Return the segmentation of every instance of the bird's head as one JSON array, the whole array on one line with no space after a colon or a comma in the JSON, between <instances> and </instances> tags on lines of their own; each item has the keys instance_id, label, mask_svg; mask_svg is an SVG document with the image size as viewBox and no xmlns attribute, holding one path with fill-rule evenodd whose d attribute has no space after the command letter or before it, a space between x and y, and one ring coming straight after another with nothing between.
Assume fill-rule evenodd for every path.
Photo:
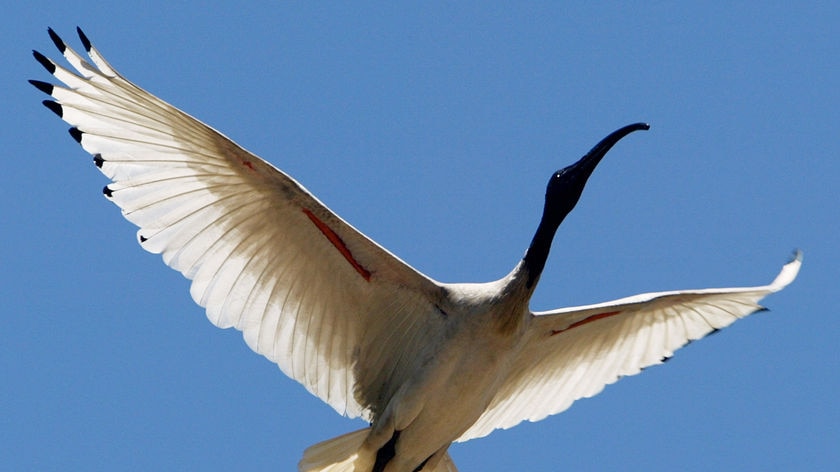
<instances>
[{"instance_id":1,"label":"bird's head","mask_svg":"<svg viewBox=\"0 0 840 472\"><path fill-rule=\"evenodd\" d=\"M544 218L546 223L556 227L574 207L578 201L586 183L597 165L610 149L614 145L629 133L639 130L649 130L649 125L645 123L635 123L616 130L603 139L576 163L559 170L553 174L547 185Z\"/></svg>"}]
</instances>

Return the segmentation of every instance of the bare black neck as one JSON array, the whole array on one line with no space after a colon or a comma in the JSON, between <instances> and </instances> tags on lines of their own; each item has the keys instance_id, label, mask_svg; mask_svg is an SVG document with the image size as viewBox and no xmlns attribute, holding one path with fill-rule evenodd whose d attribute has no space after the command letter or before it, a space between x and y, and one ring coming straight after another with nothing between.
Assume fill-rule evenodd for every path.
<instances>
[{"instance_id":1,"label":"bare black neck","mask_svg":"<svg viewBox=\"0 0 840 472\"><path fill-rule=\"evenodd\" d=\"M531 243L523 258L523 268L527 275L526 284L526 288L531 289L535 286L543 270L548 257L553 239L561 221L548 221L544 215L531 242Z\"/></svg>"}]
</instances>

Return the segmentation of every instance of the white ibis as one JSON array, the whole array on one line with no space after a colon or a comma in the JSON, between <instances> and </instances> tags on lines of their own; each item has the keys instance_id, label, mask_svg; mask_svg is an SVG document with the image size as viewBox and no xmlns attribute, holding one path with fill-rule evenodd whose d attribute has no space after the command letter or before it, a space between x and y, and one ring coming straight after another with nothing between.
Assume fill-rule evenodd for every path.
<instances>
[{"instance_id":1,"label":"white ibis","mask_svg":"<svg viewBox=\"0 0 840 472\"><path fill-rule=\"evenodd\" d=\"M103 192L139 230L139 244L191 280L191 295L217 327L242 330L246 343L343 415L369 420L370 427L309 447L298 465L300 471L404 472L457 470L447 452L451 442L464 441L563 411L578 399L595 395L607 385L670 357L676 349L763 308L757 302L794 281L801 264L801 253L784 266L773 282L763 286L650 293L593 305L531 313L528 304L544 266L555 231L578 200L589 176L608 150L630 132L649 129L646 124L631 124L611 133L579 161L553 174L548 183L543 216L523 258L506 277L484 284L439 283L412 268L338 217L295 180L204 124L126 80L109 65L81 31L77 30L90 62L71 49L50 29L53 41L75 72L34 51L35 58L65 86L32 80L33 85L54 98L43 103L72 126L69 134L94 156L94 163L111 181Z\"/></svg>"}]
</instances>

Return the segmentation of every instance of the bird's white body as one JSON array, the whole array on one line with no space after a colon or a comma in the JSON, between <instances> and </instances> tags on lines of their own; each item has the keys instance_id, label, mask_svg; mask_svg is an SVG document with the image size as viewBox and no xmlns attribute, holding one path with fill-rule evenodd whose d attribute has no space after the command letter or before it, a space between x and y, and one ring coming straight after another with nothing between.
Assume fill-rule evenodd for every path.
<instances>
[{"instance_id":1,"label":"bird's white body","mask_svg":"<svg viewBox=\"0 0 840 472\"><path fill-rule=\"evenodd\" d=\"M448 321L446 328L438 332L438 337L418 359L413 369L417 373L397 390L378 419L368 440L374 453L393 436L394 431L400 431L396 458L404 462L391 464L386 470L411 470L419 463L439 452L443 455L451 442L457 440L484 412L505 380L523 340L531 315L516 293L517 285L512 278L493 283L445 285L444 295L440 303Z\"/></svg>"},{"instance_id":2,"label":"bird's white body","mask_svg":"<svg viewBox=\"0 0 840 472\"><path fill-rule=\"evenodd\" d=\"M610 383L670 357L675 350L760 309L759 299L788 285L796 276L802 259L797 255L768 286L652 293L600 304L535 313L527 306L558 224L574 205L595 161L584 173L578 163L554 175L547 191L545 216L525 257L506 278L486 284L441 284L420 273L343 221L289 176L202 123L123 79L79 32L92 65L66 45L50 30L54 42L76 72L64 68L36 52L36 59L67 87L32 80L33 84L56 99L44 103L72 126L71 135L91 154L100 170L112 180L104 192L139 229L141 247L162 256L165 263L191 280L191 294L216 326L241 330L247 344L342 414L369 420L372 427L309 447L298 469L308 471L407 472L456 470L446 450L451 443L484 436L493 431L561 412L578 399L595 395ZM610 135L590 152L600 158L621 136L646 126L632 125ZM559 220L553 207L563 207Z\"/></svg>"}]
</instances>

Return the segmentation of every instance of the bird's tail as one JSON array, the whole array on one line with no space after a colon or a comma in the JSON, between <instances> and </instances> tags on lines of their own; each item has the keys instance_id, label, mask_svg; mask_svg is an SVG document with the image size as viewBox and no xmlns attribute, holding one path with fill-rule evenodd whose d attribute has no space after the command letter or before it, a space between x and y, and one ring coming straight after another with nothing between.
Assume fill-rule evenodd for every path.
<instances>
[{"instance_id":1,"label":"bird's tail","mask_svg":"<svg viewBox=\"0 0 840 472\"><path fill-rule=\"evenodd\" d=\"M370 431L370 427L356 431L329 440L318 443L306 449L302 458L298 465L299 472L354 472L356 460L364 442Z\"/></svg>"},{"instance_id":2,"label":"bird's tail","mask_svg":"<svg viewBox=\"0 0 840 472\"><path fill-rule=\"evenodd\" d=\"M299 472L369 472L372 468L375 457L363 450L364 441L370 432L370 428L364 428L311 446L304 451L304 455L298 465ZM457 472L457 468L447 452L434 468L424 472Z\"/></svg>"}]
</instances>

